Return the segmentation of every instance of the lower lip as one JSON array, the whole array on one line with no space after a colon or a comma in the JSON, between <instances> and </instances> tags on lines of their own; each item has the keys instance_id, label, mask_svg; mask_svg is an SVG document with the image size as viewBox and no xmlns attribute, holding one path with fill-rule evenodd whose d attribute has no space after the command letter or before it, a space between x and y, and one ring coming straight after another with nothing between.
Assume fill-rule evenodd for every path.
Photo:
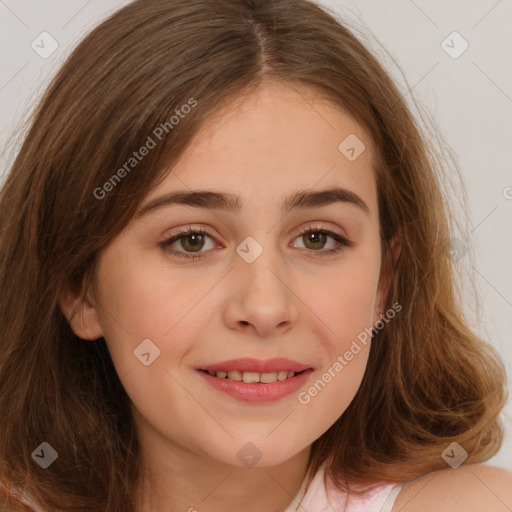
<instances>
[{"instance_id":1,"label":"lower lip","mask_svg":"<svg viewBox=\"0 0 512 512\"><path fill-rule=\"evenodd\" d=\"M243 402L260 403L274 402L284 397L297 391L304 383L313 371L312 369L307 369L301 373L285 380L267 384L259 383L246 383L242 381L231 380L226 378L224 379L209 375L206 371L197 370L210 385L216 389L226 393Z\"/></svg>"}]
</instances>

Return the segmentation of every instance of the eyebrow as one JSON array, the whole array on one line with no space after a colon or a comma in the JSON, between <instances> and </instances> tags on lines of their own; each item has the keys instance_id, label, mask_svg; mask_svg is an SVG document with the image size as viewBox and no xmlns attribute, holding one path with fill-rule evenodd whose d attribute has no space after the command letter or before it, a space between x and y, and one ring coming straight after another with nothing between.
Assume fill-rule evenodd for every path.
<instances>
[{"instance_id":1,"label":"eyebrow","mask_svg":"<svg viewBox=\"0 0 512 512\"><path fill-rule=\"evenodd\" d=\"M174 191L158 197L150 201L137 212L136 219L143 217L164 207L175 205L185 205L203 209L220 210L235 213L242 211L242 204L240 196L232 194L203 190L190 190L186 191ZM302 210L331 205L337 203L343 203L355 206L367 214L371 213L368 207L361 197L349 190L338 187L335 187L323 190L300 190L285 198L282 204L282 212L286 213L296 209Z\"/></svg>"}]
</instances>

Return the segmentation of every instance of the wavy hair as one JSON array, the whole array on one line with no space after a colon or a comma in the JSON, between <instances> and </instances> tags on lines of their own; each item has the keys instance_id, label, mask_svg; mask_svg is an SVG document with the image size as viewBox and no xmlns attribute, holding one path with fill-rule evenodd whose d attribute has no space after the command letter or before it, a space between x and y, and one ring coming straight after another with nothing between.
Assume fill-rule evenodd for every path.
<instances>
[{"instance_id":1,"label":"wavy hair","mask_svg":"<svg viewBox=\"0 0 512 512\"><path fill-rule=\"evenodd\" d=\"M498 417L507 399L504 366L495 350L473 332L463 311L457 276L458 268L448 252L455 222L442 190L448 170L430 139L423 133L405 98L378 60L336 14L308 0L186 0L137 0L123 7L93 29L71 53L41 97L0 193L0 482L0 505L14 511L23 510L13 489L26 488L39 503L51 509L86 512L133 511L140 453L127 398L104 342L87 342L75 336L60 308L59 299L69 288L86 297L93 281L97 256L131 221L147 193L163 179L209 116L235 97L249 95L269 81L304 85L332 104L343 108L369 132L376 147L375 178L377 182L383 269L394 269L385 309L397 300L404 309L374 337L365 374L354 400L336 422L312 445L308 469L314 474L324 462L338 488L352 492L352 485L386 480L407 481L447 466L440 453L455 440L469 453L468 463L485 461L500 449L503 433ZM192 98L198 102L121 181L109 181L154 131ZM50 471L41 469L30 456L41 442L48 442L59 454ZM401 253L395 264L390 257L390 241L395 233L402 235ZM112 190L100 201L97 190L109 182Z\"/></svg>"}]
</instances>

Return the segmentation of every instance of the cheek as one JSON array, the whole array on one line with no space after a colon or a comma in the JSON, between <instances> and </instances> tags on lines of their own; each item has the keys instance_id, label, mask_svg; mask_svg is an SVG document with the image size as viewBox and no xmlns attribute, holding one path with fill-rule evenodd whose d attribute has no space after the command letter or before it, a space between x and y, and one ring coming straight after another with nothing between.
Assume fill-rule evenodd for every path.
<instances>
[{"instance_id":1,"label":"cheek","mask_svg":"<svg viewBox=\"0 0 512 512\"><path fill-rule=\"evenodd\" d=\"M309 286L314 291L309 294L305 301L313 312L321 321L313 324L318 330L317 335L319 340L325 340L330 354L343 352L349 349L351 340L355 339L366 328L371 327L379 275L379 270L374 260L368 260L363 257L354 257L349 259L336 270L327 272L324 278L318 279L315 287Z\"/></svg>"},{"instance_id":2,"label":"cheek","mask_svg":"<svg viewBox=\"0 0 512 512\"><path fill-rule=\"evenodd\" d=\"M101 297L101 317L104 336L118 376L140 419L148 420L176 439L182 436L186 439L187 426L199 420L203 411L187 392L182 375L176 367L199 338L198 332L205 329L197 321L197 312L203 310L201 300L215 283L198 280L193 283L178 273L173 273L153 261L149 264L144 258L136 259L121 256L109 262L116 261L117 265L99 266L98 273L102 280ZM169 424L168 417L172 410L175 421Z\"/></svg>"},{"instance_id":3,"label":"cheek","mask_svg":"<svg viewBox=\"0 0 512 512\"><path fill-rule=\"evenodd\" d=\"M299 394L298 401L304 409L305 417L313 417L319 420L309 425L312 429L309 433L312 438L318 438L340 417L351 403L359 388L366 369L371 342L372 315L377 283L377 276L366 268L365 275L360 270L352 272L343 272L331 280L323 293L317 293L313 300L315 313L322 321L312 323L316 338L322 345L323 354L321 367L316 371L310 385Z\"/></svg>"},{"instance_id":4,"label":"cheek","mask_svg":"<svg viewBox=\"0 0 512 512\"><path fill-rule=\"evenodd\" d=\"M308 438L313 440L317 439L329 429L343 414L353 400L360 386L366 368L370 346L359 343L360 347L350 361L342 359L343 363L334 359L325 367L318 371L308 387L301 391L298 396L298 413L294 416L300 419Z\"/></svg>"},{"instance_id":5,"label":"cheek","mask_svg":"<svg viewBox=\"0 0 512 512\"><path fill-rule=\"evenodd\" d=\"M379 270L374 260L362 257L347 260L346 265L340 267L339 272L331 272L321 288L311 295L308 304L320 321L311 323L315 332L315 338L320 341L325 355L322 359L322 366L316 373L311 385L297 399L313 417L322 418L315 427L315 435L321 435L346 409L359 389L367 364L371 340L372 317L379 274Z\"/></svg>"},{"instance_id":6,"label":"cheek","mask_svg":"<svg viewBox=\"0 0 512 512\"><path fill-rule=\"evenodd\" d=\"M114 248L109 252L105 252L98 264L98 279L101 284L99 298L100 306L98 310L105 339L117 370L120 376L134 368L138 368L142 363L134 353L144 340L150 339L151 343L145 342L150 353L151 367L164 366L170 361L177 360L187 348L183 343L172 342L174 331L186 317L193 304L199 300L196 296L201 293L202 286L192 286L190 282L181 282L179 275L168 279L169 271L155 257L151 260L128 250L121 251Z\"/></svg>"}]
</instances>

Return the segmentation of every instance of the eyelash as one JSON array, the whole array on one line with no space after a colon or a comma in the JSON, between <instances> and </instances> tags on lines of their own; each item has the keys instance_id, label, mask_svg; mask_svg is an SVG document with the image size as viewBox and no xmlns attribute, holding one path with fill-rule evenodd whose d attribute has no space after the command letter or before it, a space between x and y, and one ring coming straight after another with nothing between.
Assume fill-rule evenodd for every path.
<instances>
[{"instance_id":1,"label":"eyelash","mask_svg":"<svg viewBox=\"0 0 512 512\"><path fill-rule=\"evenodd\" d=\"M203 229L199 228L190 228L180 231L175 235L170 238L159 243L159 245L163 250L179 257L191 260L195 260L204 257L202 253L193 254L172 249L169 246L181 238L193 234L205 235L213 239L213 236ZM345 248L353 246L353 243L344 237L333 231L319 228L317 227L309 227L300 232L296 238L312 233L319 233L328 235L335 240L338 244L336 248L327 250L317 250L319 251L310 250L310 252L318 252L320 257L327 257L331 255L336 254L344 250Z\"/></svg>"}]
</instances>

